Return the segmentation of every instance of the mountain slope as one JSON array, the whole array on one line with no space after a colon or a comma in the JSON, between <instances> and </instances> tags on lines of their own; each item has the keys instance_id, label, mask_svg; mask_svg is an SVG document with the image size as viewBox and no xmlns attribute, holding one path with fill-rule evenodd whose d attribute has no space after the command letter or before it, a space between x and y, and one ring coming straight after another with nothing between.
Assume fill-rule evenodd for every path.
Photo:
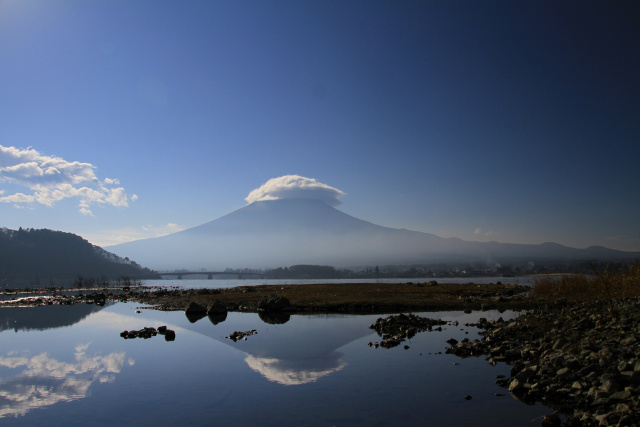
<instances>
[{"instance_id":1,"label":"mountain slope","mask_svg":"<svg viewBox=\"0 0 640 427\"><path fill-rule=\"evenodd\" d=\"M601 248L576 249L550 243L535 245L469 242L454 238L442 238L432 234L385 227L355 218L317 200L307 199L284 199L255 202L220 218L202 225L163 237L136 241L109 247L116 254L132 258L157 269L185 268L190 270L202 268L216 270L241 267L259 268L298 264L326 264L336 266L446 262L506 262L512 260L587 260L595 255L599 259L617 259L632 258L633 254Z\"/></svg>"},{"instance_id":2,"label":"mountain slope","mask_svg":"<svg viewBox=\"0 0 640 427\"><path fill-rule=\"evenodd\" d=\"M18 286L35 285L47 286L52 282L58 286L71 283L80 276L86 278L103 279L117 279L123 277L137 278L151 276L152 272L132 262L125 260L94 245L74 234L50 230L18 229L20 230L0 229L0 285L12 287Z\"/></svg>"}]
</instances>

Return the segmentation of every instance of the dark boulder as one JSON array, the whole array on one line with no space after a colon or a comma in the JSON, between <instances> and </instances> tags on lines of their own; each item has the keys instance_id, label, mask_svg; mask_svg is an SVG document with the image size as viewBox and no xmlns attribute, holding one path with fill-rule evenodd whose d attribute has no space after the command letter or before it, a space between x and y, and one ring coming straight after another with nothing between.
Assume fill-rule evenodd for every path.
<instances>
[{"instance_id":1,"label":"dark boulder","mask_svg":"<svg viewBox=\"0 0 640 427\"><path fill-rule=\"evenodd\" d=\"M206 311L208 315L217 314L227 313L227 308L225 304L221 301L219 300L214 300L209 303L209 304Z\"/></svg>"},{"instance_id":2,"label":"dark boulder","mask_svg":"<svg viewBox=\"0 0 640 427\"><path fill-rule=\"evenodd\" d=\"M194 323L199 320L206 316L207 311L206 307L203 306L192 301L185 310L185 314L188 320L192 323Z\"/></svg>"},{"instance_id":3,"label":"dark boulder","mask_svg":"<svg viewBox=\"0 0 640 427\"><path fill-rule=\"evenodd\" d=\"M166 342L167 341L174 341L176 336L175 331L168 329L166 329L164 334Z\"/></svg>"},{"instance_id":4,"label":"dark boulder","mask_svg":"<svg viewBox=\"0 0 640 427\"><path fill-rule=\"evenodd\" d=\"M191 302L185 310L185 314L189 315L194 314L205 314L205 316L207 312L207 308L201 305L194 302Z\"/></svg>"},{"instance_id":5,"label":"dark boulder","mask_svg":"<svg viewBox=\"0 0 640 427\"><path fill-rule=\"evenodd\" d=\"M262 311L281 311L286 308L290 306L290 302L289 302L288 298L280 296L274 295L270 295L263 298L258 305L258 309Z\"/></svg>"}]
</instances>

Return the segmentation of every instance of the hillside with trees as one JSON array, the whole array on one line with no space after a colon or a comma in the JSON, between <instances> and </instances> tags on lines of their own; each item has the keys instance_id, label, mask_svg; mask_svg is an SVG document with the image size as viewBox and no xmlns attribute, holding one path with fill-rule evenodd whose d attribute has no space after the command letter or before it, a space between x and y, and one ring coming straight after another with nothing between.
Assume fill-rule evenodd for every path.
<instances>
[{"instance_id":1,"label":"hillside with trees","mask_svg":"<svg viewBox=\"0 0 640 427\"><path fill-rule=\"evenodd\" d=\"M71 233L41 229L24 229L14 230L0 227L0 286L5 287L38 287L70 285L80 279L115 280L124 278L137 279L157 277L156 273L126 258L119 257L97 246L93 245L81 237Z\"/></svg>"}]
</instances>

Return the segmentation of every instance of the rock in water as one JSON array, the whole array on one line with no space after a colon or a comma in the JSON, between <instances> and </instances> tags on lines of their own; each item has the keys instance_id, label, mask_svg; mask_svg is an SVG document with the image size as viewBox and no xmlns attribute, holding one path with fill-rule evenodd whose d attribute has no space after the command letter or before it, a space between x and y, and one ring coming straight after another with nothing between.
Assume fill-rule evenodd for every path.
<instances>
[{"instance_id":1,"label":"rock in water","mask_svg":"<svg viewBox=\"0 0 640 427\"><path fill-rule=\"evenodd\" d=\"M187 308L185 310L185 314L188 315L206 314L207 313L207 309L203 306L194 302L191 302Z\"/></svg>"},{"instance_id":2,"label":"rock in water","mask_svg":"<svg viewBox=\"0 0 640 427\"><path fill-rule=\"evenodd\" d=\"M218 314L227 313L227 309L225 304L222 301L218 300L214 300L209 303L209 304L207 308L207 314L209 315L214 314Z\"/></svg>"},{"instance_id":3,"label":"rock in water","mask_svg":"<svg viewBox=\"0 0 640 427\"><path fill-rule=\"evenodd\" d=\"M270 295L263 298L260 302L258 306L258 310L269 311L281 311L290 305L288 298L280 296L274 295Z\"/></svg>"},{"instance_id":4,"label":"rock in water","mask_svg":"<svg viewBox=\"0 0 640 427\"><path fill-rule=\"evenodd\" d=\"M174 341L176 336L175 331L168 329L167 328L164 334L166 342L167 341Z\"/></svg>"}]
</instances>

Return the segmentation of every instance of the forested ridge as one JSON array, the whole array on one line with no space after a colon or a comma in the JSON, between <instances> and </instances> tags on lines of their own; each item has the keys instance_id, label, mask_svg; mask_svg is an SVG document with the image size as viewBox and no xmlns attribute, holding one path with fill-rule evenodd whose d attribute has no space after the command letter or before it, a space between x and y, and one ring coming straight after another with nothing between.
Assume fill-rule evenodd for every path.
<instances>
[{"instance_id":1,"label":"forested ridge","mask_svg":"<svg viewBox=\"0 0 640 427\"><path fill-rule=\"evenodd\" d=\"M142 278L153 277L156 273L125 258L121 258L94 245L76 234L45 229L21 229L15 230L0 227L0 283L3 287L67 285L81 278L103 280L112 280L124 278Z\"/></svg>"}]
</instances>

